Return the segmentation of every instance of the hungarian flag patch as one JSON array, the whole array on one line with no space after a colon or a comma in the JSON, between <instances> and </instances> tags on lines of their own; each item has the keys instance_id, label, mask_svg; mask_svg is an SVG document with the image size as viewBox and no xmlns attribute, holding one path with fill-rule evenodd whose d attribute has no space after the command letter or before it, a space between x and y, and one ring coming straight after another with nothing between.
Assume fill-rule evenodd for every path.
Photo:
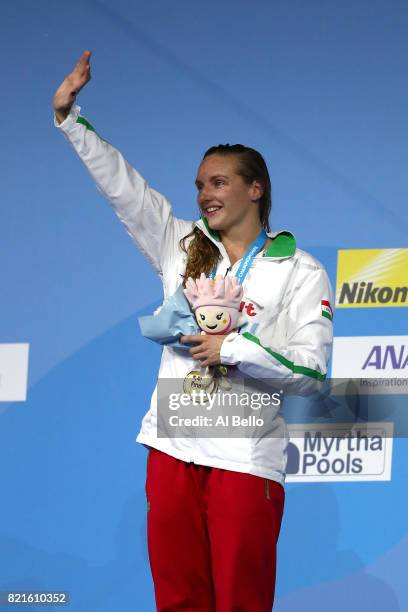
<instances>
[{"instance_id":1,"label":"hungarian flag patch","mask_svg":"<svg viewBox=\"0 0 408 612\"><path fill-rule=\"evenodd\" d=\"M322 311L321 312L322 316L326 317L327 318L331 321L333 320L333 311L329 301L327 300L322 300L321 303L321 307Z\"/></svg>"}]
</instances>

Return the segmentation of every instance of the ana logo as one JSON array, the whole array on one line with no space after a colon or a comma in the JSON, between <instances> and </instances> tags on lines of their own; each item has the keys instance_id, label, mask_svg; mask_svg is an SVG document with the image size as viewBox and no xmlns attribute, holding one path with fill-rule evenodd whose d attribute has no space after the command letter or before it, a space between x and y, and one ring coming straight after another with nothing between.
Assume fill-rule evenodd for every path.
<instances>
[{"instance_id":1,"label":"ana logo","mask_svg":"<svg viewBox=\"0 0 408 612\"><path fill-rule=\"evenodd\" d=\"M341 308L372 307L387 307L408 306L408 287L407 283L408 255L408 249L372 249L350 250L339 250L338 255L336 294L336 307Z\"/></svg>"},{"instance_id":2,"label":"ana logo","mask_svg":"<svg viewBox=\"0 0 408 612\"><path fill-rule=\"evenodd\" d=\"M291 440L288 447L287 476L287 482L347 481L376 480L390 480L391 476L393 423L370 423L360 426L344 423L333 425L289 425L289 429Z\"/></svg>"},{"instance_id":3,"label":"ana logo","mask_svg":"<svg viewBox=\"0 0 408 612\"><path fill-rule=\"evenodd\" d=\"M370 336L366 337L334 337L333 342L332 365L331 379L332 383L331 395L353 394L357 389L364 394L395 394L408 393L408 336ZM354 384L349 384L351 380Z\"/></svg>"},{"instance_id":4,"label":"ana logo","mask_svg":"<svg viewBox=\"0 0 408 612\"><path fill-rule=\"evenodd\" d=\"M383 346L379 344L373 346L370 351L362 367L363 370L368 370L372 369L377 370L403 370L408 367L408 353L407 346L403 344L398 346L390 344Z\"/></svg>"}]
</instances>

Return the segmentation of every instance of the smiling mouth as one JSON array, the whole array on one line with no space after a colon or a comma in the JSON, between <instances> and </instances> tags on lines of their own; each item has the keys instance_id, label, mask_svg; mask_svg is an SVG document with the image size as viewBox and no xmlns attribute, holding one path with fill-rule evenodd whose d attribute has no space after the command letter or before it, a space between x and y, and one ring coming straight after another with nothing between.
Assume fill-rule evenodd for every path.
<instances>
[{"instance_id":1,"label":"smiling mouth","mask_svg":"<svg viewBox=\"0 0 408 612\"><path fill-rule=\"evenodd\" d=\"M219 330L214 332L213 335L224 335L230 331L232 324L232 319L230 315L229 317L229 321L227 326L225 327L221 327ZM213 326L206 325L207 328L213 330L217 328L218 328L218 324L217 324ZM208 331L207 334L212 334L212 331Z\"/></svg>"},{"instance_id":2,"label":"smiling mouth","mask_svg":"<svg viewBox=\"0 0 408 612\"><path fill-rule=\"evenodd\" d=\"M220 206L209 206L204 209L204 213L209 216L216 214L222 207Z\"/></svg>"}]
</instances>

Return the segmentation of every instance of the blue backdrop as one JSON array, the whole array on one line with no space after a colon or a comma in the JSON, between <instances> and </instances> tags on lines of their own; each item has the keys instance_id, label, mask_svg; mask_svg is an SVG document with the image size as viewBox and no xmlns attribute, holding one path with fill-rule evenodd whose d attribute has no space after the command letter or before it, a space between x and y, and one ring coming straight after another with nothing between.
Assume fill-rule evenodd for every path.
<instances>
[{"instance_id":1,"label":"blue backdrop","mask_svg":"<svg viewBox=\"0 0 408 612\"><path fill-rule=\"evenodd\" d=\"M299 246L315 254L326 266L335 286L337 249L407 247L406 167L408 87L406 77L408 10L406 2L378 0L339 3L321 0L192 2L85 0L68 2L16 0L0 7L3 115L2 120L1 291L0 343L30 343L27 401L0 403L1 516L0 539L0 590L65 590L71 593L71 610L105 612L155 609L146 545L145 448L134 442L156 378L160 350L139 336L137 315L152 312L162 298L160 280L139 253L52 122L52 94L85 48L92 49L92 80L79 96L82 111L102 136L117 146L148 181L172 201L177 217L196 217L195 171L204 151L212 144L242 142L262 151L269 165L273 184L272 230L289 229L296 235ZM395 612L408 609L405 571L408 548L406 479L408 475L406 439L395 439L391 482L288 484L286 509L279 546L276 611L364 610ZM334 321L336 336L407 334L406 308L339 310Z\"/></svg>"}]
</instances>

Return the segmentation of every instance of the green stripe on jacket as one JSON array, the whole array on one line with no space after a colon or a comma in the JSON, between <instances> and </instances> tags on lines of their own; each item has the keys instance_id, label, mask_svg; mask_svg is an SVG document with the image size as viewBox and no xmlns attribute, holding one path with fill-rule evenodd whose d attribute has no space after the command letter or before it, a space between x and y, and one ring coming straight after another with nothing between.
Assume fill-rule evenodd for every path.
<instances>
[{"instance_id":1,"label":"green stripe on jacket","mask_svg":"<svg viewBox=\"0 0 408 612\"><path fill-rule=\"evenodd\" d=\"M298 365L279 354L267 347L263 346L258 338L248 332L244 332L242 336L251 341L252 341L261 347L276 359L282 364L284 365L294 373L299 374L303 374L321 381L324 381L326 378L326 374L323 374L318 371L304 366Z\"/></svg>"}]
</instances>

